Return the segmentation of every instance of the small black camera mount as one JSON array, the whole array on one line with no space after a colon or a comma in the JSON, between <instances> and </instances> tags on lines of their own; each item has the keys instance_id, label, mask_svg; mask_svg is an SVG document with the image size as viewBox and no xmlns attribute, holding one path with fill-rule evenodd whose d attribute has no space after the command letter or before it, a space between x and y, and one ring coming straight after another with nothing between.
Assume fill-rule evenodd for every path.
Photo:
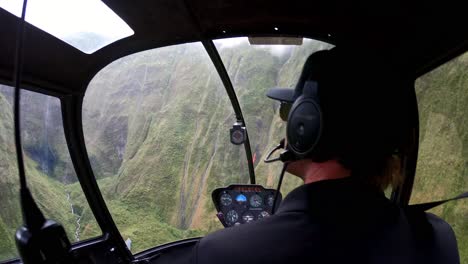
<instances>
[{"instance_id":1,"label":"small black camera mount","mask_svg":"<svg viewBox=\"0 0 468 264\"><path fill-rule=\"evenodd\" d=\"M233 126L230 130L230 139L232 144L239 145L243 144L245 141L247 136L246 132L246 128L243 123L244 122L238 121L236 121L233 125Z\"/></svg>"}]
</instances>

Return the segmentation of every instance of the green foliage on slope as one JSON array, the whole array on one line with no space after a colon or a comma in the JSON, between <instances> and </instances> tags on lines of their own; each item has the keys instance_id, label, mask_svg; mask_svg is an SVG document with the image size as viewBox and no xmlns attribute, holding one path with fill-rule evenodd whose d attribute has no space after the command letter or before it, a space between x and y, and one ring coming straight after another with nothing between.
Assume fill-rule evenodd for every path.
<instances>
[{"instance_id":1,"label":"green foliage on slope","mask_svg":"<svg viewBox=\"0 0 468 264\"><path fill-rule=\"evenodd\" d=\"M76 175L73 169L63 134L63 129L60 104L60 99L26 90L21 90L21 122L23 146L23 151L29 158L37 163L36 169L44 172L51 177L65 183L76 181ZM12 105L14 88L0 85L0 92L8 102Z\"/></svg>"},{"instance_id":2,"label":"green foliage on slope","mask_svg":"<svg viewBox=\"0 0 468 264\"><path fill-rule=\"evenodd\" d=\"M13 134L13 128L12 107L2 94L0 94L0 135L0 221L0 237L2 238L0 242L0 260L11 258L17 256L14 240L14 235L17 228L22 224L20 207L19 206L19 184ZM69 237L73 237L74 216L69 213L70 207L66 200L66 196L64 184L50 178L37 170L37 164L26 156L25 161L25 167L29 186L39 206L46 216L63 224Z\"/></svg>"},{"instance_id":3,"label":"green foliage on slope","mask_svg":"<svg viewBox=\"0 0 468 264\"><path fill-rule=\"evenodd\" d=\"M203 233L195 230L181 230L163 221L156 212L152 212L143 207L133 204L120 201L116 199L108 199L108 205L111 210L114 219L124 239L132 239L132 251L139 252L153 246L163 244L171 241L175 241L189 237L198 237L203 235ZM89 209L85 209L81 214L81 220L82 224L80 232L82 236L89 237L96 237L101 235L102 233L98 226L93 220L92 213ZM78 203L85 203L85 199L78 183L67 186L71 191L71 195L74 201ZM100 187L105 189L112 184L112 177L98 180ZM141 197L141 199L146 199L146 197Z\"/></svg>"},{"instance_id":4,"label":"green foliage on slope","mask_svg":"<svg viewBox=\"0 0 468 264\"><path fill-rule=\"evenodd\" d=\"M215 216L214 207L211 201L211 190L234 183L247 183L249 179L244 149L229 142L229 129L235 120L233 110L217 74L201 44L188 44L151 50L123 58L107 66L92 80L85 99L83 112L85 137L94 172L115 221L124 238L132 239L132 252L138 252L153 246L189 237L201 236L216 229L222 228ZM418 80L417 87L421 119L420 155L413 202L422 202L449 197L466 189L468 126L466 102L468 98L468 59L466 55ZM247 45L219 49L233 83L245 116L253 151L256 157L255 168L258 183L268 187L276 187L281 164L266 165L262 162L268 150L284 137L284 122L278 118L278 103L265 97L266 89L276 86L293 88L306 57L313 51L324 47L313 42L305 42L302 47L273 56L268 49L251 47ZM69 184L70 177L60 177L66 172L66 152L53 131L36 139L32 132L26 141L27 167L34 194L47 215L63 223L72 241L76 226L76 217L72 215L65 196L69 192L75 209L81 217L80 235L87 238L101 235L101 231L94 219L78 183ZM11 107L0 93L0 206L2 210L0 217L0 238L12 234L21 221L17 198L16 161L12 137ZM458 237L464 263L468 263L467 202L459 202L446 205L434 211L453 225ZM51 179L39 171L41 167L33 153L44 153L46 139L57 158ZM0 259L15 255L13 238L0 241ZM302 182L295 177L287 174L281 191L286 194ZM29 131L43 131L45 123L31 116L26 124ZM46 110L31 95L25 110L42 113Z\"/></svg>"},{"instance_id":5,"label":"green foliage on slope","mask_svg":"<svg viewBox=\"0 0 468 264\"><path fill-rule=\"evenodd\" d=\"M165 222L182 229L192 226L196 229L206 226L203 218L205 205L209 203L208 193L216 183L212 178L242 182L247 182L247 168L245 160L241 158L241 147L231 145L228 140L229 127L235 119L230 104L217 74L200 44L196 44L159 49L121 59L102 72L107 78L102 80L100 75L91 84L87 98L101 98L107 95L110 100L101 103L101 107L85 102L85 120L90 122L84 127L88 139L102 126L107 131L114 131L119 127L127 127L128 136L121 147L124 153L115 181L106 185L100 184L107 201L117 200L131 208L142 208L156 215ZM120 144L115 137L101 137L96 142L94 149L106 150ZM110 109L103 117L114 112L113 107L120 109L119 113L120 119L106 117L102 120L90 118L98 115L99 111ZM94 89L98 86L111 87L109 91L105 89ZM133 85L138 92L126 89ZM115 78L123 78L111 86ZM119 67L118 75L111 70ZM111 212L119 209L111 207Z\"/></svg>"},{"instance_id":6,"label":"green foliage on slope","mask_svg":"<svg viewBox=\"0 0 468 264\"><path fill-rule=\"evenodd\" d=\"M93 166L99 177L118 170L116 180L107 185L100 185L108 202L119 201L131 207L141 207L156 214L165 222L182 229L202 229L206 232L219 228L210 195L212 189L232 183L248 183L248 171L243 148L231 145L228 140L230 126L236 121L232 108L215 70L200 44L189 44L148 51L121 59L106 67L90 84L84 107L85 133L87 140L93 143L90 148L91 156L103 158ZM290 72L292 68L300 68L308 52L314 49L313 43L309 43L299 52L289 52L280 57L271 55L267 49L232 49L222 50L221 54L230 74L245 115L253 148L257 157L257 165L272 141L280 140L282 132L281 126L272 126L273 121L278 124L276 103L264 97L268 88L276 85L278 78L289 85L295 81L279 75L281 71ZM270 175L259 173L259 182L263 184L268 181L270 188L274 183L279 170L272 169ZM109 155L98 155L93 153L113 153L118 145L123 153L119 162L107 162ZM289 177L285 187L286 192L298 185L299 180ZM121 162L119 167L111 168L101 165ZM121 136L126 136L126 140L120 140ZM98 98L108 98L98 102Z\"/></svg>"},{"instance_id":7,"label":"green foliage on slope","mask_svg":"<svg viewBox=\"0 0 468 264\"><path fill-rule=\"evenodd\" d=\"M121 201L126 205L138 204L156 214L162 221L182 229L201 229L205 232L220 228L214 216L209 193L213 188L235 182L247 182L246 163L227 166L230 161L245 157L243 151L227 144L213 144L221 136L220 142L226 142L228 137L227 130L234 119L227 99L220 99L219 91L215 92L211 85L199 85L213 82L216 76L205 72L212 70L203 65L199 65L201 57L197 50L178 46L147 52L136 57L128 57L104 70L103 76L95 79L100 87L110 87L109 96L120 96L115 100L110 100L110 106L99 107L111 112L113 108L124 109L125 116L121 120L128 120L128 137L125 154L115 183L106 187L109 202ZM220 53L232 80L245 115L253 150L257 154L256 169L258 182L269 187L276 185L280 164L266 165L261 162L269 148L284 136L284 123L277 116L278 104L264 97L267 88L274 86L292 87L305 59L316 47L297 49L278 57L272 56L266 50L241 47L220 49ZM285 194L301 182L288 175L282 189ZM420 194L421 201L432 200L429 190ZM89 93L105 93L106 89L91 88ZM421 158L431 152L421 144ZM195 202L200 199L192 196L201 189L202 204ZM445 188L446 197L451 195L454 188ZM208 169L210 173L204 185L203 175ZM455 181L460 181L462 174L453 175ZM120 98L123 91L127 97L124 103ZM193 208L203 208L202 212L193 213ZM462 237L467 233L454 227ZM209 159L214 153L214 161L210 167ZM105 84L112 75L112 85ZM213 123L224 129L213 129ZM160 164L172 164L168 167L161 168ZM462 146L454 138L453 145ZM446 156L444 148L439 155ZM441 216L450 218L450 213ZM459 71L452 65L452 71ZM105 119L111 119L107 112ZM422 141L425 132L422 127ZM172 141L174 146L166 146ZM146 200L149 194L151 201ZM206 219L200 218L204 214Z\"/></svg>"},{"instance_id":8,"label":"green foliage on slope","mask_svg":"<svg viewBox=\"0 0 468 264\"><path fill-rule=\"evenodd\" d=\"M416 83L420 120L420 147L417 170L411 202L417 203L449 198L468 190L468 61L468 52L418 79ZM431 211L440 216L452 225L458 239L458 245L461 256L461 263L468 263L468 200L450 202Z\"/></svg>"}]
</instances>

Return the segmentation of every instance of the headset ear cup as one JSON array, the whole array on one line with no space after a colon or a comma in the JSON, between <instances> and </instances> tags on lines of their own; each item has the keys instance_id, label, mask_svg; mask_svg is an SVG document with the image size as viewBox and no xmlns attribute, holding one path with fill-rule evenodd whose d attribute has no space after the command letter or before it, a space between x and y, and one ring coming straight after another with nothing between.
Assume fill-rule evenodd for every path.
<instances>
[{"instance_id":1,"label":"headset ear cup","mask_svg":"<svg viewBox=\"0 0 468 264\"><path fill-rule=\"evenodd\" d=\"M322 115L319 104L312 98L309 97L299 96L293 105L289 113L286 131L287 133L288 148L300 159L304 158L313 151L321 136L322 130Z\"/></svg>"}]
</instances>

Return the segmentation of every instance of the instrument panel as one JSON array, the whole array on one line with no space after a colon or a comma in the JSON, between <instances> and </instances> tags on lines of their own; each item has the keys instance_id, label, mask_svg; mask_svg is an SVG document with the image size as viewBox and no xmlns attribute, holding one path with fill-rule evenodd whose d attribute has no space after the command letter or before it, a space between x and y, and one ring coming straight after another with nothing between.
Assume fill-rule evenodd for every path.
<instances>
[{"instance_id":1,"label":"instrument panel","mask_svg":"<svg viewBox=\"0 0 468 264\"><path fill-rule=\"evenodd\" d=\"M218 218L225 227L230 227L235 225L246 224L270 216L272 213L276 190L272 189L266 189L260 185L241 185L237 184L226 187L215 189L212 193L212 199L216 208ZM276 208L278 207L282 199L281 193L279 193Z\"/></svg>"}]
</instances>

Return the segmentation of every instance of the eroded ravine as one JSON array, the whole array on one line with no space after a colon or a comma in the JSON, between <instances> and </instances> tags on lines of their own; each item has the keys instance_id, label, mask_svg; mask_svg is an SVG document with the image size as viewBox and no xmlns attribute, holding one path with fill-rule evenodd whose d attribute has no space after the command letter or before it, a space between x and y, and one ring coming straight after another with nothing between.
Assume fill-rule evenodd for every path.
<instances>
[{"instance_id":1,"label":"eroded ravine","mask_svg":"<svg viewBox=\"0 0 468 264\"><path fill-rule=\"evenodd\" d=\"M71 200L71 197L69 192L67 192L67 202L68 202L70 206L70 210L72 214L75 218L76 219L75 223L76 227L75 229L74 236L76 242L80 241L80 233L81 223L80 225L81 218L82 216L76 213L75 210L75 209Z\"/></svg>"}]
</instances>

